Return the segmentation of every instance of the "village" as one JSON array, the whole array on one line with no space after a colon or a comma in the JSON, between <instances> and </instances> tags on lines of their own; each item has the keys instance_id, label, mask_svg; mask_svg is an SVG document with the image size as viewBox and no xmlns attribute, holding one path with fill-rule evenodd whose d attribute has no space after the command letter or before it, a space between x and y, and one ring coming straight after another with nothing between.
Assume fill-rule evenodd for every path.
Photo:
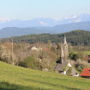
<instances>
[{"instance_id":1,"label":"village","mask_svg":"<svg viewBox=\"0 0 90 90\"><path fill-rule=\"evenodd\" d=\"M38 69L38 70L50 72L53 71L57 73L59 73L65 75L80 77L84 77L89 78L90 76L90 55L84 56L86 57L85 60L80 59L78 56L78 54L72 53L70 50L71 46L68 43L65 36L64 35L62 42L59 44L58 45L54 43L51 43L50 40L47 44L39 42L34 44L24 43L15 43L15 42L11 40L11 42L5 42L1 43L0 48L0 57L1 61L7 62L7 63L23 67L27 68Z\"/></svg>"}]
</instances>

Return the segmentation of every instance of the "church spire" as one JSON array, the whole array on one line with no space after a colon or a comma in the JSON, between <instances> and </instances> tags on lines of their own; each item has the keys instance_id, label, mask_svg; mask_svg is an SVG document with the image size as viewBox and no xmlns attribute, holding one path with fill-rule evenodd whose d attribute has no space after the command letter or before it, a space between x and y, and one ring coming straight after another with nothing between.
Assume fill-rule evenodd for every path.
<instances>
[{"instance_id":1,"label":"church spire","mask_svg":"<svg viewBox=\"0 0 90 90\"><path fill-rule=\"evenodd\" d=\"M67 44L66 37L64 35L64 44Z\"/></svg>"},{"instance_id":2,"label":"church spire","mask_svg":"<svg viewBox=\"0 0 90 90\"><path fill-rule=\"evenodd\" d=\"M68 44L66 40L66 37L64 35L64 50L65 60L69 59L68 58Z\"/></svg>"},{"instance_id":3,"label":"church spire","mask_svg":"<svg viewBox=\"0 0 90 90\"><path fill-rule=\"evenodd\" d=\"M63 47L61 44L61 63L63 63L64 58L64 54Z\"/></svg>"},{"instance_id":4,"label":"church spire","mask_svg":"<svg viewBox=\"0 0 90 90\"><path fill-rule=\"evenodd\" d=\"M63 46L61 44L61 56L63 59L64 55Z\"/></svg>"}]
</instances>

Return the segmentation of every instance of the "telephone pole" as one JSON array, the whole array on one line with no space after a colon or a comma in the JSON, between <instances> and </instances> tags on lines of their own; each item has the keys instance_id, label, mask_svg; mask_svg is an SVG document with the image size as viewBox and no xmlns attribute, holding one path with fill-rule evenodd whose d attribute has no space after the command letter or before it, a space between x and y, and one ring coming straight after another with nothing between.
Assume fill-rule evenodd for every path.
<instances>
[{"instance_id":1,"label":"telephone pole","mask_svg":"<svg viewBox=\"0 0 90 90\"><path fill-rule=\"evenodd\" d=\"M12 64L14 65L13 53L13 45L14 47L13 39L11 39L11 45L12 43L11 50L12 48L11 53Z\"/></svg>"}]
</instances>

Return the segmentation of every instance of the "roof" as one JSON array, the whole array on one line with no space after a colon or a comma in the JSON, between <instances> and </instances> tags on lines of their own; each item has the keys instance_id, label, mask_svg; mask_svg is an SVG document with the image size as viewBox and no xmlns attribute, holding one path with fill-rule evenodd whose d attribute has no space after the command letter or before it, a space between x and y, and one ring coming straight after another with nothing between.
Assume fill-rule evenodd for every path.
<instances>
[{"instance_id":1,"label":"roof","mask_svg":"<svg viewBox=\"0 0 90 90\"><path fill-rule=\"evenodd\" d=\"M64 67L68 64L67 63L65 60L61 65L61 63L56 65L55 70L59 71L63 71Z\"/></svg>"},{"instance_id":2,"label":"roof","mask_svg":"<svg viewBox=\"0 0 90 90\"><path fill-rule=\"evenodd\" d=\"M90 76L90 68L86 68L81 72L80 76Z\"/></svg>"}]
</instances>

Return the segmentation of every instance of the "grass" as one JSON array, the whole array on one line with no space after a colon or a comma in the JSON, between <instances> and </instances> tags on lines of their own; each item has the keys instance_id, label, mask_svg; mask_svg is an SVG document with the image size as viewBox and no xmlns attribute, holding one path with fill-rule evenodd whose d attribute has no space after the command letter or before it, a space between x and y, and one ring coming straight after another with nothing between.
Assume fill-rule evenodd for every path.
<instances>
[{"instance_id":1,"label":"grass","mask_svg":"<svg viewBox=\"0 0 90 90\"><path fill-rule=\"evenodd\" d=\"M36 70L28 69L23 68L11 65L1 62L0 63L0 90L90 90L90 79L86 79L77 77L66 76L62 75L52 72L44 72Z\"/></svg>"},{"instance_id":2,"label":"grass","mask_svg":"<svg viewBox=\"0 0 90 90\"><path fill-rule=\"evenodd\" d=\"M90 55L90 51L84 51L83 53L86 55Z\"/></svg>"}]
</instances>

